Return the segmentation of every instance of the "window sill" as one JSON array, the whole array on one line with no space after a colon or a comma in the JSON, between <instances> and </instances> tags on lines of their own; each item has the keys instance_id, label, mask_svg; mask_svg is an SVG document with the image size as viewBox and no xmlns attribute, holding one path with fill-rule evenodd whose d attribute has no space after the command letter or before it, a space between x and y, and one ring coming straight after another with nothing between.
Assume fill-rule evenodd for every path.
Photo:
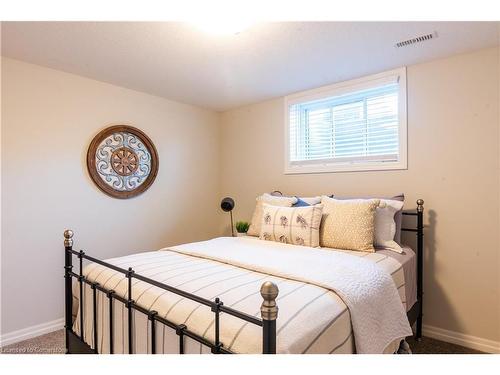
<instances>
[{"instance_id":1,"label":"window sill","mask_svg":"<svg viewBox=\"0 0 500 375\"><path fill-rule=\"evenodd\" d=\"M351 172L374 171L397 170L407 170L407 162L400 162L380 163L360 164L339 164L335 165L329 164L301 165L285 165L284 173L285 175L292 174L309 174L328 173Z\"/></svg>"}]
</instances>

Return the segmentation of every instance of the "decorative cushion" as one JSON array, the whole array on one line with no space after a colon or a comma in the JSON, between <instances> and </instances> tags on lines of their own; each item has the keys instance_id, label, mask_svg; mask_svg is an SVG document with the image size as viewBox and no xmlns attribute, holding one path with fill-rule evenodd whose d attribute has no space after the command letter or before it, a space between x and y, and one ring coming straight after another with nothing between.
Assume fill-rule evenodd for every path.
<instances>
[{"instance_id":1,"label":"decorative cushion","mask_svg":"<svg viewBox=\"0 0 500 375\"><path fill-rule=\"evenodd\" d=\"M265 240L312 247L319 247L319 231L321 223L323 207L322 205L315 205L304 207L280 207L267 204L263 204L263 213L261 230L259 238Z\"/></svg>"},{"instance_id":2,"label":"decorative cushion","mask_svg":"<svg viewBox=\"0 0 500 375\"><path fill-rule=\"evenodd\" d=\"M368 196L356 198L354 197L343 197L335 196L335 198L340 200L353 199L374 199L389 200L402 201L404 206L405 197L403 193L390 197L382 197ZM398 245L402 246L401 239L402 217L403 217L402 212L403 206L401 209L396 212L394 218L396 225L396 230L394 240ZM334 197L334 194L329 197Z\"/></svg>"},{"instance_id":3,"label":"decorative cushion","mask_svg":"<svg viewBox=\"0 0 500 375\"><path fill-rule=\"evenodd\" d=\"M297 197L289 197L275 196L265 193L260 196L256 198L257 203L253 214L250 226L247 232L247 235L252 236L259 236L261 227L262 219L263 204L265 203L270 204L275 206L279 206L290 207L297 202Z\"/></svg>"},{"instance_id":4,"label":"decorative cushion","mask_svg":"<svg viewBox=\"0 0 500 375\"><path fill-rule=\"evenodd\" d=\"M374 240L375 218L375 212L380 203L380 199L366 200L340 200L322 196L323 216L320 233L320 245L324 247L371 252L375 251L373 244Z\"/></svg>"}]
</instances>

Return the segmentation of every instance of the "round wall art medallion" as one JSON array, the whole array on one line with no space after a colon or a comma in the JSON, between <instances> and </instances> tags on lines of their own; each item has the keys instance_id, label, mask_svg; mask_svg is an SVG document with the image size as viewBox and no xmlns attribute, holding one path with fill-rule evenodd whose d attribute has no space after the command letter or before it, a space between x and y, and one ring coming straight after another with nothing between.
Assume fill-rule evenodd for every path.
<instances>
[{"instance_id":1,"label":"round wall art medallion","mask_svg":"<svg viewBox=\"0 0 500 375\"><path fill-rule=\"evenodd\" d=\"M105 193L115 198L126 199L136 196L148 189L155 180L158 170L158 155L155 147L150 138L142 131L134 127L123 125L119 125L106 128L94 137L89 147L87 155L87 165L90 176L97 186Z\"/></svg>"}]
</instances>

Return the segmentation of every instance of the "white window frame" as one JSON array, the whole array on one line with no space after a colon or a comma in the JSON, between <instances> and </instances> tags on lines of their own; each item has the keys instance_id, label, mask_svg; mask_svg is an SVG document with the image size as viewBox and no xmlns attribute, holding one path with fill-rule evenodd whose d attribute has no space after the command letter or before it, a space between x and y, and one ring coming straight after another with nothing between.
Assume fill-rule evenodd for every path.
<instances>
[{"instance_id":1,"label":"white window frame","mask_svg":"<svg viewBox=\"0 0 500 375\"><path fill-rule=\"evenodd\" d=\"M285 97L284 104L285 119L284 124L285 132L285 159L284 174L293 174L322 173L364 171L387 170L403 170L407 169L407 93L406 66L396 69L360 78L342 82L322 87L293 94ZM294 104L345 94L366 89L396 81L398 79L399 87L398 99L399 141L399 157L397 161L363 161L359 158L338 162L309 160L300 162L295 161L292 163L290 159L290 118L289 107Z\"/></svg>"}]
</instances>

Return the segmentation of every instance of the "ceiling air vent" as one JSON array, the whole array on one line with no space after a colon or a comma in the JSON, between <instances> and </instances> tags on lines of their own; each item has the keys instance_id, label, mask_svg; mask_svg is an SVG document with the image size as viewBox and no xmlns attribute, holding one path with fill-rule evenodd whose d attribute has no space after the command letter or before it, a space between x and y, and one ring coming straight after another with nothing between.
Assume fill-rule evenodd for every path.
<instances>
[{"instance_id":1,"label":"ceiling air vent","mask_svg":"<svg viewBox=\"0 0 500 375\"><path fill-rule=\"evenodd\" d=\"M416 37L396 43L395 47L399 48L409 46L418 43L426 41L437 38L437 31L432 33Z\"/></svg>"}]
</instances>

